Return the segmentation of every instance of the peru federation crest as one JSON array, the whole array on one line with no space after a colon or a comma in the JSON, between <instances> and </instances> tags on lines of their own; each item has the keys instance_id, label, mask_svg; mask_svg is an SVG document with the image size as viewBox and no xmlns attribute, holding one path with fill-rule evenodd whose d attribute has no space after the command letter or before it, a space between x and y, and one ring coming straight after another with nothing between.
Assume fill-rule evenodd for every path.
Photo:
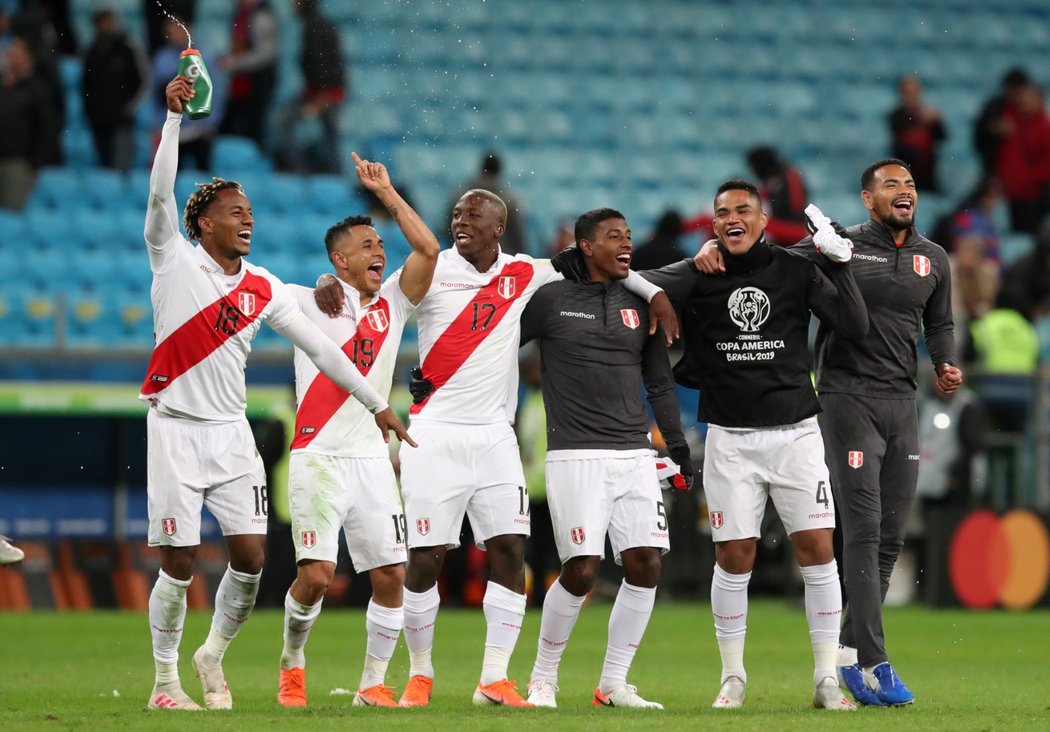
<instances>
[{"instance_id":1,"label":"peru federation crest","mask_svg":"<svg viewBox=\"0 0 1050 732\"><path fill-rule=\"evenodd\" d=\"M716 511L710 513L710 522L712 527L716 529L721 528L723 524L723 513L720 511Z\"/></svg>"},{"instance_id":2,"label":"peru federation crest","mask_svg":"<svg viewBox=\"0 0 1050 732\"><path fill-rule=\"evenodd\" d=\"M375 310L367 314L366 319L372 330L376 332L383 332L387 330L389 323L385 312L381 310Z\"/></svg>"},{"instance_id":3,"label":"peru federation crest","mask_svg":"<svg viewBox=\"0 0 1050 732\"><path fill-rule=\"evenodd\" d=\"M864 464L864 453L861 451L848 451L848 463L851 468L858 469Z\"/></svg>"},{"instance_id":4,"label":"peru federation crest","mask_svg":"<svg viewBox=\"0 0 1050 732\"><path fill-rule=\"evenodd\" d=\"M430 522L429 518L421 518L417 520L417 531L420 535L424 536L428 534L430 530Z\"/></svg>"},{"instance_id":5,"label":"peru federation crest","mask_svg":"<svg viewBox=\"0 0 1050 732\"><path fill-rule=\"evenodd\" d=\"M240 292L238 295L238 308L242 314L249 316L255 313L256 301L255 294L248 292Z\"/></svg>"},{"instance_id":6,"label":"peru federation crest","mask_svg":"<svg viewBox=\"0 0 1050 732\"><path fill-rule=\"evenodd\" d=\"M161 526L164 534L168 536L173 536L177 530L175 518L164 518L161 522Z\"/></svg>"},{"instance_id":7,"label":"peru federation crest","mask_svg":"<svg viewBox=\"0 0 1050 732\"><path fill-rule=\"evenodd\" d=\"M505 299L510 299L514 297L516 293L516 279L512 276L500 276L497 285L497 291L500 296Z\"/></svg>"},{"instance_id":8,"label":"peru federation crest","mask_svg":"<svg viewBox=\"0 0 1050 732\"><path fill-rule=\"evenodd\" d=\"M913 269L915 273L922 277L926 277L931 271L931 263L928 257L921 255L913 255Z\"/></svg>"},{"instance_id":9,"label":"peru federation crest","mask_svg":"<svg viewBox=\"0 0 1050 732\"><path fill-rule=\"evenodd\" d=\"M570 534L573 543L578 545L583 543L585 539L585 533L583 527L575 527L571 529Z\"/></svg>"},{"instance_id":10,"label":"peru federation crest","mask_svg":"<svg viewBox=\"0 0 1050 732\"><path fill-rule=\"evenodd\" d=\"M621 309L620 311L623 323L629 328L636 329L640 323L639 315L635 309Z\"/></svg>"},{"instance_id":11,"label":"peru federation crest","mask_svg":"<svg viewBox=\"0 0 1050 732\"><path fill-rule=\"evenodd\" d=\"M304 531L302 534L302 543L303 547L308 549L313 547L316 543L316 535L315 531Z\"/></svg>"}]
</instances>

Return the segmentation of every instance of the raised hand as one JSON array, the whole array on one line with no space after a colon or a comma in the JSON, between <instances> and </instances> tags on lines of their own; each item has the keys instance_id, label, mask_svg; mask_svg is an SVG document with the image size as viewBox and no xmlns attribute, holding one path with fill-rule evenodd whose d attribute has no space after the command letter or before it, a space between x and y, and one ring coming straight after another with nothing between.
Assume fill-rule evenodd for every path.
<instances>
[{"instance_id":1,"label":"raised hand","mask_svg":"<svg viewBox=\"0 0 1050 732\"><path fill-rule=\"evenodd\" d=\"M355 171L363 186L374 193L392 186L387 170L382 163L368 161L360 158L356 152L352 152L352 158L355 164Z\"/></svg>"},{"instance_id":2,"label":"raised hand","mask_svg":"<svg viewBox=\"0 0 1050 732\"><path fill-rule=\"evenodd\" d=\"M807 226L813 232L812 236L815 247L830 260L841 263L849 262L853 253L853 245L851 241L841 236L836 229L835 224L814 205L809 203L804 212L807 218Z\"/></svg>"},{"instance_id":3,"label":"raised hand","mask_svg":"<svg viewBox=\"0 0 1050 732\"><path fill-rule=\"evenodd\" d=\"M165 89L165 96L168 109L172 112L181 114L183 111L183 102L188 101L194 97L195 93L192 87L192 81L187 76L177 76L168 83Z\"/></svg>"}]
</instances>

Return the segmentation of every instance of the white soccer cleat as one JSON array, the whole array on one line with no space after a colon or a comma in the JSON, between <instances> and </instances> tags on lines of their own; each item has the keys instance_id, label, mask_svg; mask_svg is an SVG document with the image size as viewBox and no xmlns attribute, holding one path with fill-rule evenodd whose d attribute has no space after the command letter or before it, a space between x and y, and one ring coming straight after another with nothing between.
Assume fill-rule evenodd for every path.
<instances>
[{"instance_id":1,"label":"white soccer cleat","mask_svg":"<svg viewBox=\"0 0 1050 732\"><path fill-rule=\"evenodd\" d=\"M627 684L607 693L602 693L600 687L595 690L593 701L593 706L619 707L626 708L664 709L663 705L657 702L649 701L638 695L636 686Z\"/></svg>"},{"instance_id":2,"label":"white soccer cleat","mask_svg":"<svg viewBox=\"0 0 1050 732\"><path fill-rule=\"evenodd\" d=\"M151 710L192 711L200 711L204 709L199 705L183 691L180 685L176 683L154 688L151 693L147 708Z\"/></svg>"},{"instance_id":3,"label":"white soccer cleat","mask_svg":"<svg viewBox=\"0 0 1050 732\"><path fill-rule=\"evenodd\" d=\"M8 537L0 535L0 565L5 565L19 562L24 559L24 552L16 546L13 545Z\"/></svg>"},{"instance_id":4,"label":"white soccer cleat","mask_svg":"<svg viewBox=\"0 0 1050 732\"><path fill-rule=\"evenodd\" d=\"M746 687L745 682L736 676L731 676L723 682L718 695L712 704L712 708L719 709L736 709L742 707L745 699L745 691Z\"/></svg>"},{"instance_id":5,"label":"white soccer cleat","mask_svg":"<svg viewBox=\"0 0 1050 732\"><path fill-rule=\"evenodd\" d=\"M855 711L855 705L844 696L836 678L832 677L826 677L816 686L812 703L814 708L836 711Z\"/></svg>"},{"instance_id":6,"label":"white soccer cleat","mask_svg":"<svg viewBox=\"0 0 1050 732\"><path fill-rule=\"evenodd\" d=\"M233 708L232 696L227 685L220 661L209 654L202 645L194 654L192 658L192 666L203 687L205 708L209 710L228 710Z\"/></svg>"},{"instance_id":7,"label":"white soccer cleat","mask_svg":"<svg viewBox=\"0 0 1050 732\"><path fill-rule=\"evenodd\" d=\"M560 691L559 687L553 682L547 679L541 679L529 684L528 691L527 701L537 707L550 708L557 708L556 694Z\"/></svg>"}]
</instances>

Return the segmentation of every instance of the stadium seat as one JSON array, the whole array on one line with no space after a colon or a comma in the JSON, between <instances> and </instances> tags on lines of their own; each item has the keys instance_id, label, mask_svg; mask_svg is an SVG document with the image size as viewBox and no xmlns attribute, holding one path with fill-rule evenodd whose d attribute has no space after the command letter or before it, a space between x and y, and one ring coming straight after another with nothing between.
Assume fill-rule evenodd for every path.
<instances>
[{"instance_id":1,"label":"stadium seat","mask_svg":"<svg viewBox=\"0 0 1050 732\"><path fill-rule=\"evenodd\" d=\"M266 158L261 153L253 140L247 138L230 136L221 136L216 139L214 147L212 163L215 174L221 177L234 179L245 172L264 173L272 171L272 163Z\"/></svg>"}]
</instances>

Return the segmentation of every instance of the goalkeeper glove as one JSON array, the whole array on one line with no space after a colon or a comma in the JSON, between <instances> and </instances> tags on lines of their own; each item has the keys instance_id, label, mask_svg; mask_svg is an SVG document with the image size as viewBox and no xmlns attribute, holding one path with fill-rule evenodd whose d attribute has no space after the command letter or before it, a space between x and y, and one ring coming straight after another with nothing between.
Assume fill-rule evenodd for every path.
<instances>
[{"instance_id":1,"label":"goalkeeper glove","mask_svg":"<svg viewBox=\"0 0 1050 732\"><path fill-rule=\"evenodd\" d=\"M853 246L851 241L840 234L843 230L822 213L815 205L809 204L805 210L807 221L807 226L812 233L812 237L816 249L833 262L843 263L849 262L853 253Z\"/></svg>"},{"instance_id":2,"label":"goalkeeper glove","mask_svg":"<svg viewBox=\"0 0 1050 732\"><path fill-rule=\"evenodd\" d=\"M564 278L573 282L588 282L589 278L582 252L576 245L572 244L553 256L550 261L554 269L561 274Z\"/></svg>"},{"instance_id":3,"label":"goalkeeper glove","mask_svg":"<svg viewBox=\"0 0 1050 732\"><path fill-rule=\"evenodd\" d=\"M420 366L416 366L411 369L410 376L409 390L413 398L413 403L418 404L422 402L434 391L434 387L433 383L424 378Z\"/></svg>"},{"instance_id":4,"label":"goalkeeper glove","mask_svg":"<svg viewBox=\"0 0 1050 732\"><path fill-rule=\"evenodd\" d=\"M685 492L691 489L694 476L694 471L687 446L671 449L672 457L656 457L657 479L665 480L670 488L680 492Z\"/></svg>"}]
</instances>

